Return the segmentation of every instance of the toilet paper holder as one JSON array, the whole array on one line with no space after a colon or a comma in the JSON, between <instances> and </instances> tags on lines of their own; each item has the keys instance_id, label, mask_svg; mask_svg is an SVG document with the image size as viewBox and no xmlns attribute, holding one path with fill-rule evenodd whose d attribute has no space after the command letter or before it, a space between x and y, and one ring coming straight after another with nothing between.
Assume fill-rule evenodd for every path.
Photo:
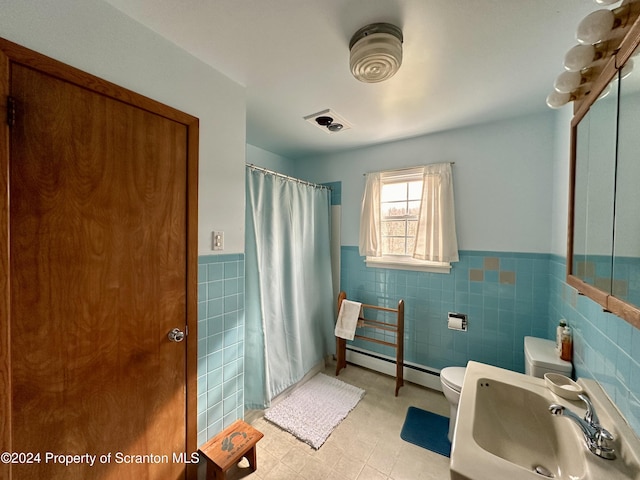
<instances>
[{"instance_id":1,"label":"toilet paper holder","mask_svg":"<svg viewBox=\"0 0 640 480\"><path fill-rule=\"evenodd\" d=\"M448 312L448 328L454 330L463 331L467 331L467 315L465 314L452 312Z\"/></svg>"}]
</instances>

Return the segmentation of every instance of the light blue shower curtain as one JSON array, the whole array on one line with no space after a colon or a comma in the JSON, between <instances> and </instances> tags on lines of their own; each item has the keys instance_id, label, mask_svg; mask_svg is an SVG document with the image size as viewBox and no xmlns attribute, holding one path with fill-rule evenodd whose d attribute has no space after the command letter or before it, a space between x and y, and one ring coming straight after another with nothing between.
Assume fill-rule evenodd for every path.
<instances>
[{"instance_id":1,"label":"light blue shower curtain","mask_svg":"<svg viewBox=\"0 0 640 480\"><path fill-rule=\"evenodd\" d=\"M245 402L246 408L263 408L269 406L271 400L285 389L297 382L326 355L335 351L334 318L330 250L330 208L329 191L247 167L246 178L246 216L245 275L246 281L245 314Z\"/></svg>"}]
</instances>

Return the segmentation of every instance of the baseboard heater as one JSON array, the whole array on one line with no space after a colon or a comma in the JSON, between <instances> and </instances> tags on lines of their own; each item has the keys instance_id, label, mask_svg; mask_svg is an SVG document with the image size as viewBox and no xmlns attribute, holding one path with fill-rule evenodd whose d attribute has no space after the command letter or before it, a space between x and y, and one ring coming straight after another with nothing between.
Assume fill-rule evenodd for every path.
<instances>
[{"instance_id":1,"label":"baseboard heater","mask_svg":"<svg viewBox=\"0 0 640 480\"><path fill-rule=\"evenodd\" d=\"M395 368L396 362L393 358L380 354L352 347L347 345L347 353L346 357L348 362L382 373L392 376L395 376ZM442 391L439 371L430 369L420 365L410 363L405 361L403 365L404 379L409 381L435 390Z\"/></svg>"}]
</instances>

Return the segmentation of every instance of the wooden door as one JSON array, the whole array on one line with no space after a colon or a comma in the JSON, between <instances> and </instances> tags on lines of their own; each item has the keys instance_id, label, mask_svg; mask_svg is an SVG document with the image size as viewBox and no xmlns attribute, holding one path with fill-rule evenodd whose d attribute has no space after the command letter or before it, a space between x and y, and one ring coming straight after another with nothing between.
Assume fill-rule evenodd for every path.
<instances>
[{"instance_id":1,"label":"wooden door","mask_svg":"<svg viewBox=\"0 0 640 480\"><path fill-rule=\"evenodd\" d=\"M197 147L193 131L197 124L167 118L165 107L156 114L153 103L142 99L143 108L130 101L133 94L92 78L91 85L15 62L8 71L10 96L15 104L15 120L9 128L8 237L9 269L7 283L9 293L8 332L10 446L7 450L28 454L10 465L11 480L43 479L184 480L195 444L195 393L187 390L194 387L195 334L192 341L172 342L167 335L174 327L185 332L193 321L195 294L195 209L193 148ZM108 86L116 95L107 94L95 85Z\"/></svg>"}]
</instances>

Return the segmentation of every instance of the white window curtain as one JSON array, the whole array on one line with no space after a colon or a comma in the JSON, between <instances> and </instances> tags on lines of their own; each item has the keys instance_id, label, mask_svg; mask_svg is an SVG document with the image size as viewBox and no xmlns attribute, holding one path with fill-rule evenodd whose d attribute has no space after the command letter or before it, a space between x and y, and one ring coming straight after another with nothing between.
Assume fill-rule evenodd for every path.
<instances>
[{"instance_id":1,"label":"white window curtain","mask_svg":"<svg viewBox=\"0 0 640 480\"><path fill-rule=\"evenodd\" d=\"M365 256L378 257L382 256L381 227L381 174L378 172L374 173L370 173L366 175L366 184L361 209L361 216L359 238L359 249L360 255Z\"/></svg>"},{"instance_id":2,"label":"white window curtain","mask_svg":"<svg viewBox=\"0 0 640 480\"><path fill-rule=\"evenodd\" d=\"M442 163L429 165L422 167L423 183L421 206L418 221L417 232L413 257L418 260L437 262L459 262L455 217L452 170L450 163ZM367 174L365 190L362 202L359 243L359 249L360 255L371 257L382 257L380 197L381 187L381 172Z\"/></svg>"},{"instance_id":3,"label":"white window curtain","mask_svg":"<svg viewBox=\"0 0 640 480\"><path fill-rule=\"evenodd\" d=\"M413 257L420 260L439 262L459 262L458 248L456 230L452 172L450 163L442 163L424 166L422 197L421 206L418 221L417 232Z\"/></svg>"}]
</instances>

